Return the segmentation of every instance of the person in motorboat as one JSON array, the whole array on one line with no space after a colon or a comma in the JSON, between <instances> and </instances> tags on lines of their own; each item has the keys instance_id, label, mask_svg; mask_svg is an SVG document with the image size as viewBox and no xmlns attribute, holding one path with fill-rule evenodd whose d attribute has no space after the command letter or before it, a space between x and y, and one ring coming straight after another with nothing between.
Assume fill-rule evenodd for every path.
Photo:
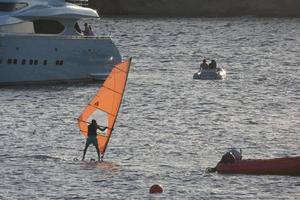
<instances>
[{"instance_id":1,"label":"person in motorboat","mask_svg":"<svg viewBox=\"0 0 300 200\"><path fill-rule=\"evenodd\" d=\"M208 69L211 69L216 70L217 68L217 64L215 60L211 60L211 61L208 66Z\"/></svg>"},{"instance_id":2,"label":"person in motorboat","mask_svg":"<svg viewBox=\"0 0 300 200\"><path fill-rule=\"evenodd\" d=\"M98 147L97 134L97 129L101 130L99 131L104 131L108 128L107 127L103 127L98 125L96 121L96 120L93 119L91 124L88 125L88 136L86 142L86 143L83 154L82 161L85 159L86 151L90 144L93 144L95 147L97 151L98 157L98 161L102 160L100 159L100 151Z\"/></svg>"},{"instance_id":3,"label":"person in motorboat","mask_svg":"<svg viewBox=\"0 0 300 200\"><path fill-rule=\"evenodd\" d=\"M211 80L222 80L226 78L226 72L223 68L219 67L217 67L217 64L215 60L211 60L210 64L208 66L206 58L205 60L204 58L200 66L200 70L193 75L193 79Z\"/></svg>"},{"instance_id":4,"label":"person in motorboat","mask_svg":"<svg viewBox=\"0 0 300 200\"><path fill-rule=\"evenodd\" d=\"M205 70L209 68L208 63L207 65L207 60L205 59L203 59L202 63L200 65L200 70Z\"/></svg>"}]
</instances>

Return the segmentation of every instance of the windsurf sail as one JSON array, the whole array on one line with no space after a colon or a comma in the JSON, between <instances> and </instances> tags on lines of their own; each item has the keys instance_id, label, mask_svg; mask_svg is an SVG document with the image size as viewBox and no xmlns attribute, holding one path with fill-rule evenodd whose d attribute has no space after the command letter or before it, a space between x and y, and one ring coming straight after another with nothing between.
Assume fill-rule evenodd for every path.
<instances>
[{"instance_id":1,"label":"windsurf sail","mask_svg":"<svg viewBox=\"0 0 300 200\"><path fill-rule=\"evenodd\" d=\"M101 154L104 155L108 143L114 127L122 100L125 89L126 84L131 62L131 58L127 60L114 66L112 70L102 85L81 114L78 119L78 125L81 133L86 137L88 132L88 126L94 118L97 121L98 125L108 127L105 132L99 132L97 136L98 146Z\"/></svg>"}]
</instances>

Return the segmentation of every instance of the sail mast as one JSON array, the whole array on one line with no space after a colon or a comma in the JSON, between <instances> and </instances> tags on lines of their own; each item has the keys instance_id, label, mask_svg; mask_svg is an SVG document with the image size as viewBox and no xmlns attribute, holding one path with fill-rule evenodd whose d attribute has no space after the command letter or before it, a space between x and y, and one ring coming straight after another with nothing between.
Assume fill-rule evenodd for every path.
<instances>
[{"instance_id":1,"label":"sail mast","mask_svg":"<svg viewBox=\"0 0 300 200\"><path fill-rule=\"evenodd\" d=\"M113 121L113 123L111 127L108 131L110 131L110 134L108 135L108 139L106 140L105 147L101 153L102 153L102 158L104 154L108 143L110 139L111 133L112 135L113 128L115 124L118 114L123 98L126 85L127 81L132 58L130 58L126 61L122 63L124 63L122 66L120 64L119 69L117 64L116 69L117 69L123 72L125 76L125 82L121 85L123 86L122 89L120 101L118 105L117 111ZM117 92L116 90L115 92Z\"/></svg>"}]
</instances>

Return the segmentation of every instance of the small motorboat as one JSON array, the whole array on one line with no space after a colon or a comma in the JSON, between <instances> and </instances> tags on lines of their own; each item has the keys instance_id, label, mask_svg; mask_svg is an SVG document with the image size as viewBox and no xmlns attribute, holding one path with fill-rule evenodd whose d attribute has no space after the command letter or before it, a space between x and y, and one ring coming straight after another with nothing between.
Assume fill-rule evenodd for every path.
<instances>
[{"instance_id":1,"label":"small motorboat","mask_svg":"<svg viewBox=\"0 0 300 200\"><path fill-rule=\"evenodd\" d=\"M246 159L242 160L241 151L239 152L234 149L229 151L223 155L221 160L215 168L208 168L208 172L213 172L217 171L218 173L231 174L241 174L264 175L287 175L300 176L300 156L296 157L284 157L280 158L262 159Z\"/></svg>"},{"instance_id":2,"label":"small motorboat","mask_svg":"<svg viewBox=\"0 0 300 200\"><path fill-rule=\"evenodd\" d=\"M222 68L217 68L215 69L202 69L198 72L197 72L193 75L193 79L210 80L222 80L226 78L226 71Z\"/></svg>"}]
</instances>

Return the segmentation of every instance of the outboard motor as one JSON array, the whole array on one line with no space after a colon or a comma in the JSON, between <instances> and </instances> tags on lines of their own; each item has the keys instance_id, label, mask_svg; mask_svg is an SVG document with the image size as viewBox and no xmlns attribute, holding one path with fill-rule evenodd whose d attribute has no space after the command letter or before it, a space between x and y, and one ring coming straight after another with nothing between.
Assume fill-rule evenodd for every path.
<instances>
[{"instance_id":1,"label":"outboard motor","mask_svg":"<svg viewBox=\"0 0 300 200\"><path fill-rule=\"evenodd\" d=\"M230 154L232 154L236 161L237 160L242 160L242 152L241 148L239 152L237 149L233 148L229 150Z\"/></svg>"},{"instance_id":2,"label":"outboard motor","mask_svg":"<svg viewBox=\"0 0 300 200\"><path fill-rule=\"evenodd\" d=\"M242 150L238 151L234 148L231 149L223 155L221 161L218 163L233 163L237 160L241 160L242 158L241 151Z\"/></svg>"},{"instance_id":3,"label":"outboard motor","mask_svg":"<svg viewBox=\"0 0 300 200\"><path fill-rule=\"evenodd\" d=\"M232 149L228 149L230 150L224 154L221 159L215 167L208 167L206 170L206 172L211 173L216 172L218 168L219 163L220 164L224 164L233 163L238 160L242 160L242 150L238 151L238 150L234 148L230 148Z\"/></svg>"}]
</instances>

